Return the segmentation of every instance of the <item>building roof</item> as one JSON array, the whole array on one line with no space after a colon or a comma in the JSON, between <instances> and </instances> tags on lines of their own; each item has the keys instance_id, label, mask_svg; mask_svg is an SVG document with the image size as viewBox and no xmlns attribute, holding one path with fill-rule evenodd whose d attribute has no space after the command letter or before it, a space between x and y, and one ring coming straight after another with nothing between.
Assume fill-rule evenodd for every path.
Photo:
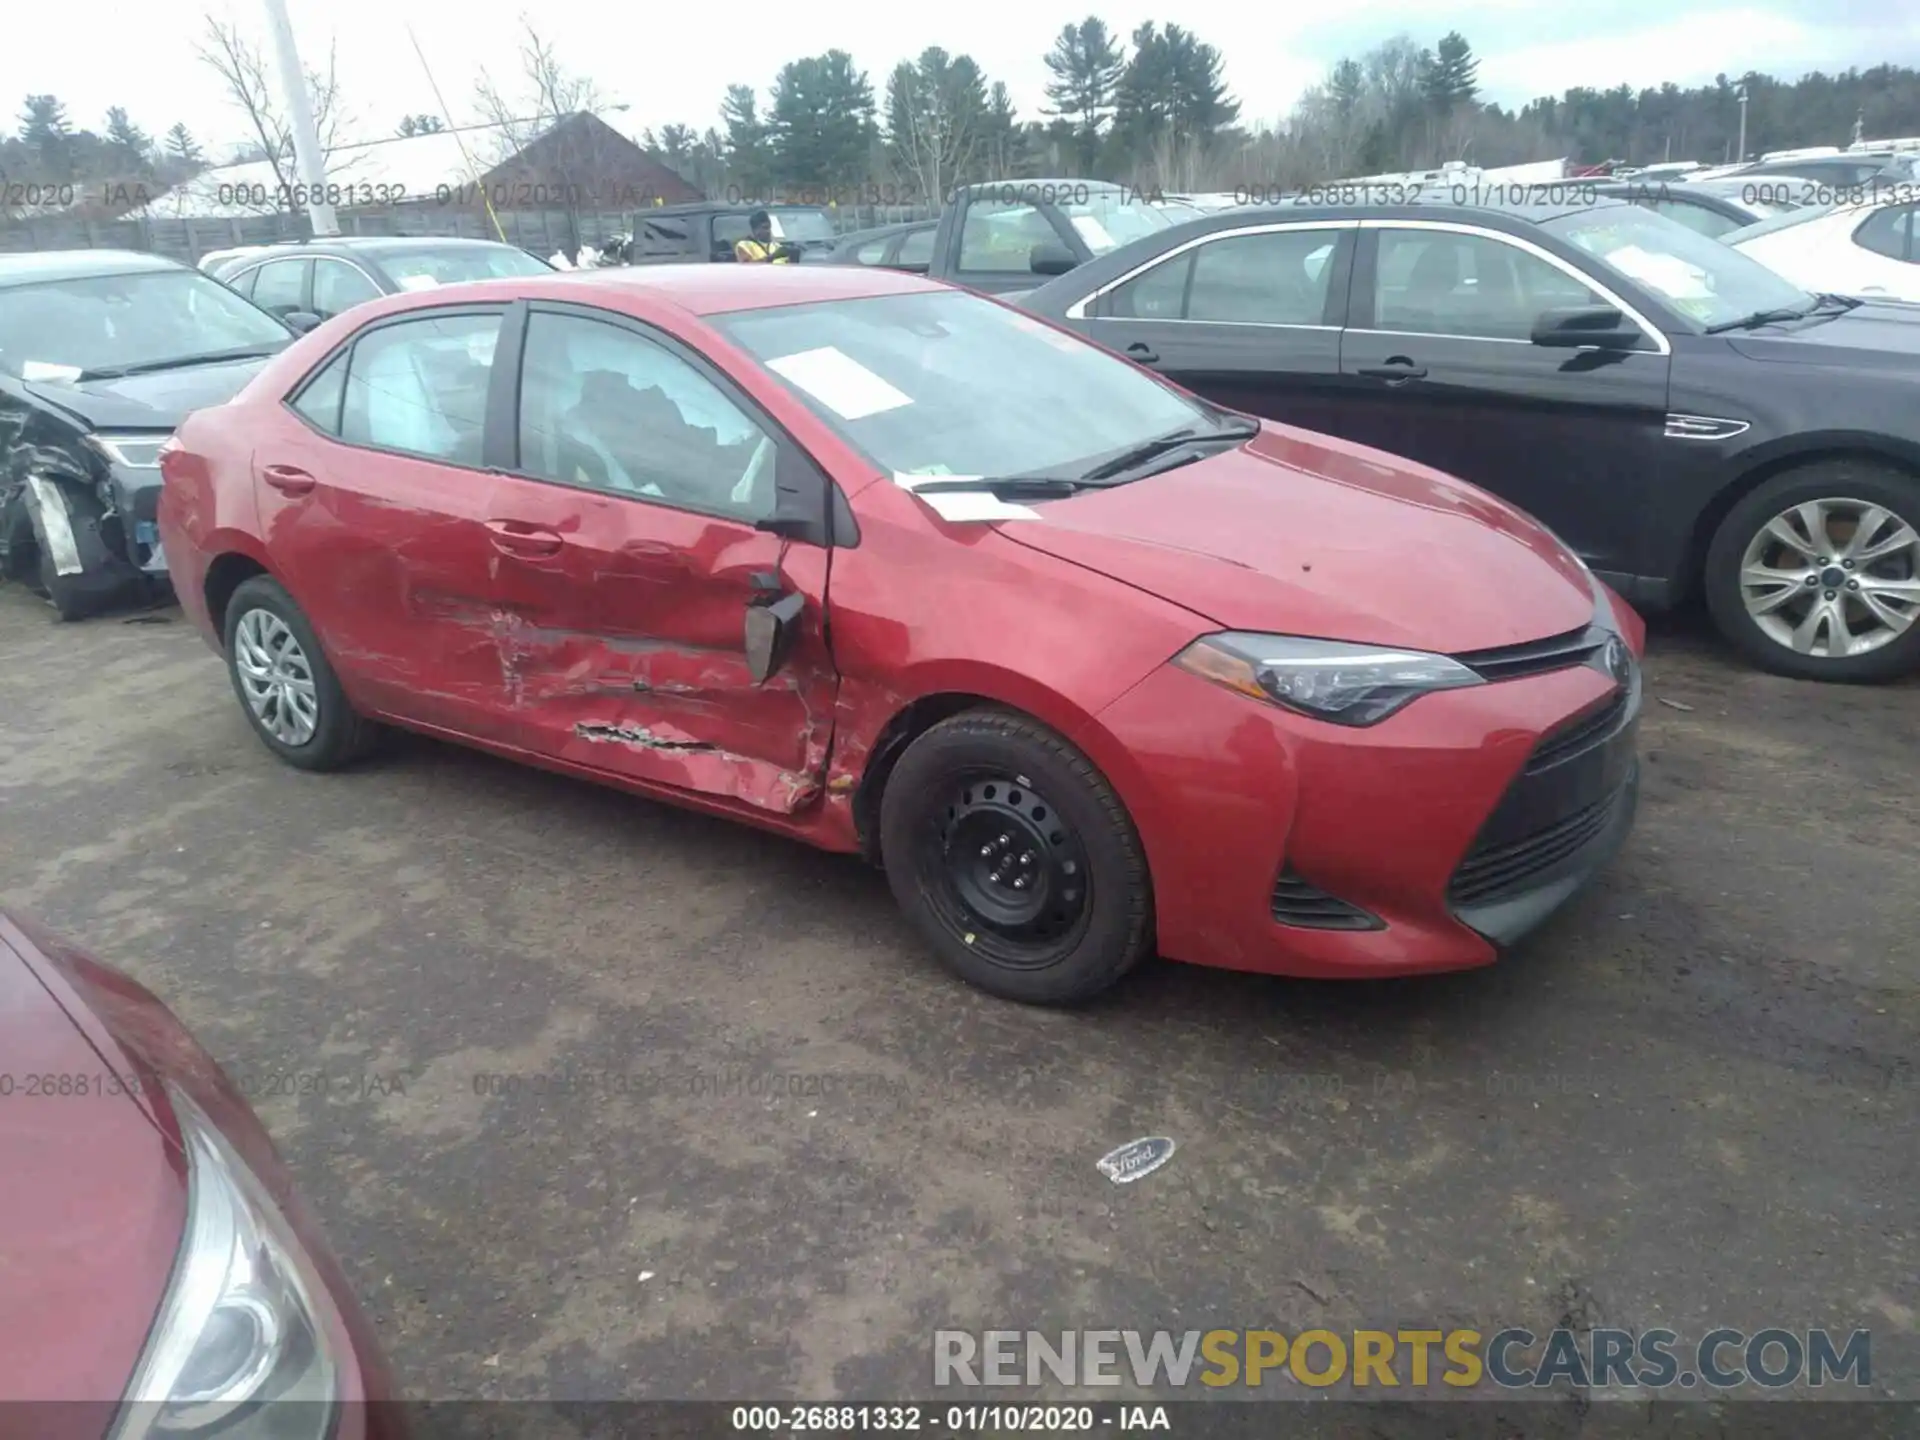
<instances>
[{"instance_id":1,"label":"building roof","mask_svg":"<svg viewBox=\"0 0 1920 1440\"><path fill-rule=\"evenodd\" d=\"M383 205L447 197L455 187L473 184L474 173L463 156L462 143L483 174L497 154L497 132L482 128L336 146L327 156L328 185L343 187L342 202ZM171 189L134 212L129 218L234 218L273 213L291 208L278 202L280 179L271 162L263 160L209 169ZM288 184L298 184L295 167L287 164Z\"/></svg>"}]
</instances>

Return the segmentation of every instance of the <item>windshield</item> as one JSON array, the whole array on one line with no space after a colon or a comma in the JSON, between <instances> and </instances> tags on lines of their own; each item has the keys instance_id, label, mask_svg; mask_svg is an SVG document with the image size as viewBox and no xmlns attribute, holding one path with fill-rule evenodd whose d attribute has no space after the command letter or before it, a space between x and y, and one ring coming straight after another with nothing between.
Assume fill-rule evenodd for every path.
<instances>
[{"instance_id":1,"label":"windshield","mask_svg":"<svg viewBox=\"0 0 1920 1440\"><path fill-rule=\"evenodd\" d=\"M197 271L183 269L68 279L0 289L0 367L29 380L72 379L86 371L148 367L198 356L251 350L266 354L292 343L287 327L221 284Z\"/></svg>"},{"instance_id":2,"label":"windshield","mask_svg":"<svg viewBox=\"0 0 1920 1440\"><path fill-rule=\"evenodd\" d=\"M1093 459L1212 418L1195 404L1105 351L994 302L968 294L942 291L783 307L716 317L720 328L764 364L826 423L885 473L1004 477L1034 473L1079 473Z\"/></svg>"},{"instance_id":3,"label":"windshield","mask_svg":"<svg viewBox=\"0 0 1920 1440\"><path fill-rule=\"evenodd\" d=\"M488 279L520 277L552 272L551 266L520 249L508 245L478 244L411 250L380 250L375 257L402 290L429 288L436 285Z\"/></svg>"},{"instance_id":4,"label":"windshield","mask_svg":"<svg viewBox=\"0 0 1920 1440\"><path fill-rule=\"evenodd\" d=\"M1091 190L1083 202L1076 196L1057 204L1094 257L1102 255L1123 245L1194 217L1168 211L1125 191Z\"/></svg>"},{"instance_id":5,"label":"windshield","mask_svg":"<svg viewBox=\"0 0 1920 1440\"><path fill-rule=\"evenodd\" d=\"M775 237L802 243L837 240L838 236L828 216L818 209L773 209L768 212Z\"/></svg>"},{"instance_id":6,"label":"windshield","mask_svg":"<svg viewBox=\"0 0 1920 1440\"><path fill-rule=\"evenodd\" d=\"M1595 258L1606 269L1657 294L1672 308L1705 328L1734 321L1760 311L1809 307L1815 298L1743 253L1654 212L1630 205L1607 205L1566 214L1545 222L1543 228Z\"/></svg>"}]
</instances>

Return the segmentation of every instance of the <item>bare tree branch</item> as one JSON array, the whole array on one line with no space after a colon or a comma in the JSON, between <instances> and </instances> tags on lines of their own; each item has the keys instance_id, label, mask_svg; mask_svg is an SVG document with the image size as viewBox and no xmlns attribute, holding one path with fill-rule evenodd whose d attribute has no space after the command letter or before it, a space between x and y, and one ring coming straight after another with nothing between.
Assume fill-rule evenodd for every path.
<instances>
[{"instance_id":1,"label":"bare tree branch","mask_svg":"<svg viewBox=\"0 0 1920 1440\"><path fill-rule=\"evenodd\" d=\"M199 58L219 75L230 102L245 116L250 132L275 176L275 193L264 206L252 207L269 214L289 207L282 203L298 183L291 127L269 81L267 64L260 49L232 22L206 16L206 37L195 47ZM344 118L339 100L335 48L330 42L325 72L307 72L310 101L320 144L323 166L335 147L335 138Z\"/></svg>"}]
</instances>

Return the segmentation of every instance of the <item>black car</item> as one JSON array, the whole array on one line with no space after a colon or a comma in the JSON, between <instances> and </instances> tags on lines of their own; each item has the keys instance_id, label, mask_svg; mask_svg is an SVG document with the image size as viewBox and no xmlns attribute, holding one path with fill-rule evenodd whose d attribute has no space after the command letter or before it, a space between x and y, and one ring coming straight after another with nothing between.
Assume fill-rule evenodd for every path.
<instances>
[{"instance_id":1,"label":"black car","mask_svg":"<svg viewBox=\"0 0 1920 1440\"><path fill-rule=\"evenodd\" d=\"M546 273L555 267L517 246L479 239L351 236L286 243L236 252L204 268L261 307L304 329L354 306L390 293L465 281Z\"/></svg>"},{"instance_id":2,"label":"black car","mask_svg":"<svg viewBox=\"0 0 1920 1440\"><path fill-rule=\"evenodd\" d=\"M1579 195L1562 207L1496 209L1427 204L1230 211L1138 241L1045 284L1014 303L1072 328L1224 405L1397 453L1476 483L1538 516L1635 605L1660 610L1702 591L1721 630L1761 666L1817 680L1880 680L1916 668L1920 642L1920 308L1808 294L1737 251L1632 203ZM1365 544L1364 536L1326 536L1327 545Z\"/></svg>"},{"instance_id":3,"label":"black car","mask_svg":"<svg viewBox=\"0 0 1920 1440\"><path fill-rule=\"evenodd\" d=\"M1733 231L1789 212L1795 206L1774 199L1774 186L1763 180L1721 178L1694 182L1648 181L1599 182L1591 193L1623 199L1666 216L1715 240Z\"/></svg>"},{"instance_id":4,"label":"black car","mask_svg":"<svg viewBox=\"0 0 1920 1440\"><path fill-rule=\"evenodd\" d=\"M188 411L222 403L240 390L269 356L293 341L295 330L205 274L165 258L130 252L92 250L0 256L0 577L29 584L47 595L63 618L71 619L164 590L166 568L154 524L160 485L159 448Z\"/></svg>"},{"instance_id":5,"label":"black car","mask_svg":"<svg viewBox=\"0 0 1920 1440\"><path fill-rule=\"evenodd\" d=\"M839 240L831 214L825 208L800 205L755 205L712 202L696 202L650 208L636 213L624 260L630 264L734 262L736 243L749 237L750 217L763 208L772 222L775 239L797 247L802 262L817 263L823 260Z\"/></svg>"},{"instance_id":6,"label":"black car","mask_svg":"<svg viewBox=\"0 0 1920 1440\"><path fill-rule=\"evenodd\" d=\"M938 220L923 220L876 227L844 235L825 258L831 264L876 266L922 274L928 273L933 257Z\"/></svg>"}]
</instances>

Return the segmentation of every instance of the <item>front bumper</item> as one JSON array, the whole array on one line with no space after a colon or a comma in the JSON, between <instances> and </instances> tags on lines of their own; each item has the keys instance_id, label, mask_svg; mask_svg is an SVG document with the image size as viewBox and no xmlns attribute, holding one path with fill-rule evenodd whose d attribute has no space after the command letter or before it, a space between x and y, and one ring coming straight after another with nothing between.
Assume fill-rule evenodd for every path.
<instances>
[{"instance_id":1,"label":"front bumper","mask_svg":"<svg viewBox=\"0 0 1920 1440\"><path fill-rule=\"evenodd\" d=\"M1318 722L1245 698L1168 665L1102 712L1100 721L1136 764L1120 787L1140 832L1152 874L1161 954L1194 963L1275 974L1343 978L1442 972L1484 966L1569 899L1617 853L1634 821L1639 687L1583 665L1424 697L1378 726L1359 730Z\"/></svg>"}]
</instances>

